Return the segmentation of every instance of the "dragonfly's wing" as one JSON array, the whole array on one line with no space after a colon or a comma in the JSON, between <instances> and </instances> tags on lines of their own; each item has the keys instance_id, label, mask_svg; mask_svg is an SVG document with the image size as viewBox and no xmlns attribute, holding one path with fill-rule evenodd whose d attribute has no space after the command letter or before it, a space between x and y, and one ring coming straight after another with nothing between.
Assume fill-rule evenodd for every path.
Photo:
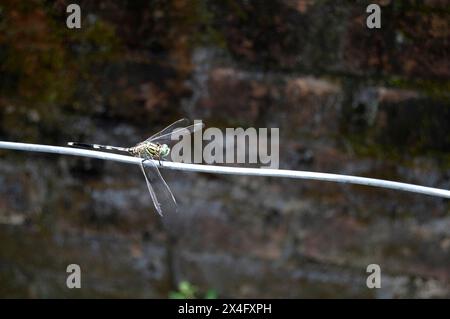
<instances>
[{"instance_id":1,"label":"dragonfly's wing","mask_svg":"<svg viewBox=\"0 0 450 319\"><path fill-rule=\"evenodd\" d=\"M152 160L144 161L150 165L144 167L143 160L140 165L145 178L148 189L153 202L155 207L157 211L162 217L163 213L177 212L177 204L175 199L169 187L162 176L158 168Z\"/></svg>"},{"instance_id":2,"label":"dragonfly's wing","mask_svg":"<svg viewBox=\"0 0 450 319\"><path fill-rule=\"evenodd\" d=\"M187 126L190 124L188 119L184 118L181 119L176 121L168 126L162 130L156 133L147 139L146 141L151 141L159 137L168 133L171 133L174 129Z\"/></svg>"},{"instance_id":3,"label":"dragonfly's wing","mask_svg":"<svg viewBox=\"0 0 450 319\"><path fill-rule=\"evenodd\" d=\"M149 192L156 210L160 214L158 215L162 216L162 211L161 206L157 198L153 188L147 176L143 165L143 160L140 164L141 169L145 178L148 189Z\"/></svg>"},{"instance_id":4,"label":"dragonfly's wing","mask_svg":"<svg viewBox=\"0 0 450 319\"><path fill-rule=\"evenodd\" d=\"M163 134L159 134L159 133L153 137L149 138L147 141L155 143L157 142L161 144L166 143L172 141L172 137L176 138L177 139L181 138L183 136L188 135L200 130L204 127L204 123L197 123L184 127L177 127Z\"/></svg>"}]
</instances>

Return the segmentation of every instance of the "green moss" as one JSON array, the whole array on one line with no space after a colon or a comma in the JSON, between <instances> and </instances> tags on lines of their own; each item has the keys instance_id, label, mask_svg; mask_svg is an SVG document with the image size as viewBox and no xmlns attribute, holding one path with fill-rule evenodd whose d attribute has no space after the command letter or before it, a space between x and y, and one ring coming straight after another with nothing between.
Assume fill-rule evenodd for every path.
<instances>
[{"instance_id":1,"label":"green moss","mask_svg":"<svg viewBox=\"0 0 450 319\"><path fill-rule=\"evenodd\" d=\"M394 162L406 166L414 167L418 165L412 161L417 157L433 158L434 162L443 170L450 169L450 153L431 150L425 150L419 147L406 149L398 145L392 144L385 144L374 141L368 141L367 136L359 134L344 135L343 138L350 144L355 155L359 157L364 157L368 158Z\"/></svg>"},{"instance_id":2,"label":"green moss","mask_svg":"<svg viewBox=\"0 0 450 319\"><path fill-rule=\"evenodd\" d=\"M63 128L61 119L64 118L65 108L73 104L85 105L89 94L80 94L80 88L85 87L87 83L96 83L103 74L95 71L119 56L121 45L112 26L100 19L90 24L86 19L81 30L69 30L60 16L56 15L50 3L35 1L20 5L13 1L6 1L2 6L2 13L0 17L0 54L2 61L0 84L0 92L3 97L0 101L2 127L3 131L16 135L11 137L27 141L36 139L39 135L46 134L52 136Z\"/></svg>"},{"instance_id":3,"label":"green moss","mask_svg":"<svg viewBox=\"0 0 450 319\"><path fill-rule=\"evenodd\" d=\"M420 91L430 97L438 99L443 99L450 104L450 80L440 80L424 79L416 78L418 79L413 79L396 76L394 77L387 77L385 80L385 85L395 88L407 89Z\"/></svg>"}]
</instances>

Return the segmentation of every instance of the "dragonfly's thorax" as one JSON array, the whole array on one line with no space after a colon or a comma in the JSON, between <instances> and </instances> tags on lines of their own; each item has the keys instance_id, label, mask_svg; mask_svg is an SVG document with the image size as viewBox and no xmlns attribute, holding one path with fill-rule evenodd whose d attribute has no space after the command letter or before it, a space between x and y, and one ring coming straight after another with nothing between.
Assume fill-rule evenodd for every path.
<instances>
[{"instance_id":1,"label":"dragonfly's thorax","mask_svg":"<svg viewBox=\"0 0 450 319\"><path fill-rule=\"evenodd\" d=\"M133 147L130 148L129 151L133 156L149 159L159 159L164 157L167 156L170 150L166 144L162 144L149 142L142 142Z\"/></svg>"}]
</instances>

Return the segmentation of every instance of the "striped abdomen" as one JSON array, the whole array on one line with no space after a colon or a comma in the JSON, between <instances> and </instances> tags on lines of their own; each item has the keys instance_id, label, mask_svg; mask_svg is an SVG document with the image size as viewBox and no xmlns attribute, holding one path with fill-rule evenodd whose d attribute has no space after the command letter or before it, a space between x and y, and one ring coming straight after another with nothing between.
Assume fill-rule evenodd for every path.
<instances>
[{"instance_id":1,"label":"striped abdomen","mask_svg":"<svg viewBox=\"0 0 450 319\"><path fill-rule=\"evenodd\" d=\"M86 148L97 149L111 150L115 151L128 152L131 150L128 148L119 147L106 145L95 144L91 144L74 142L68 142L70 143L66 143L70 146Z\"/></svg>"}]
</instances>

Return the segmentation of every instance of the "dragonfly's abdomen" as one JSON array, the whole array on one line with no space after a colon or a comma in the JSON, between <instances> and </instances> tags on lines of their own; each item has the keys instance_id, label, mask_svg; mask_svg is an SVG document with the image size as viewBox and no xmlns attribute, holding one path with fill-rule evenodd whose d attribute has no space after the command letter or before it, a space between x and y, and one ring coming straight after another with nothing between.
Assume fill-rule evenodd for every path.
<instances>
[{"instance_id":1,"label":"dragonfly's abdomen","mask_svg":"<svg viewBox=\"0 0 450 319\"><path fill-rule=\"evenodd\" d=\"M133 156L139 157L147 159L152 159L159 158L160 154L160 150L161 146L160 145L149 142L144 142L130 148L129 151Z\"/></svg>"}]
</instances>

